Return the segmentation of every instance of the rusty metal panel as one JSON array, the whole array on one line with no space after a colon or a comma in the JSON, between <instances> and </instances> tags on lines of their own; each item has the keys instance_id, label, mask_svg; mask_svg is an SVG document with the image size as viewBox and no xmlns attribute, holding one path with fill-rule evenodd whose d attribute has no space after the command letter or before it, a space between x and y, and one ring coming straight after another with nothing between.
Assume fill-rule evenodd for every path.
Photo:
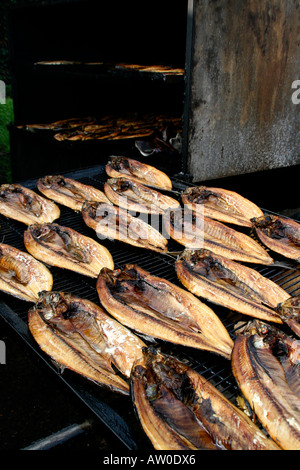
<instances>
[{"instance_id":1,"label":"rusty metal panel","mask_svg":"<svg viewBox=\"0 0 300 470\"><path fill-rule=\"evenodd\" d=\"M193 182L300 164L299 137L299 112L300 106L297 91L299 84L299 56L300 2L295 0L193 0L192 24L193 33L190 68L190 87L188 97L188 107L187 166L186 170L193 175Z\"/></svg>"}]
</instances>

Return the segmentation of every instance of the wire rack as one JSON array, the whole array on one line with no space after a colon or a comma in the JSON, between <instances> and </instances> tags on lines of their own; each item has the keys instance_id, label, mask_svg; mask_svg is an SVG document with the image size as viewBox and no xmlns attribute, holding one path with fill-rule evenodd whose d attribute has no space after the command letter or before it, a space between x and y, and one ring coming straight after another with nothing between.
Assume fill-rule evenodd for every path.
<instances>
[{"instance_id":1,"label":"wire rack","mask_svg":"<svg viewBox=\"0 0 300 470\"><path fill-rule=\"evenodd\" d=\"M6 294L0 294L0 314L23 339L27 345L34 351L37 358L53 370L65 383L124 444L129 450L151 449L151 445L141 428L130 397L124 397L106 390L68 370L62 372L39 348L30 334L27 323L28 302L20 300ZM138 248L116 241L98 239L96 233L85 224L81 214L60 205L61 213L60 218L56 222L63 226L67 226L98 241L109 249L114 261L115 268L122 268L126 263L135 264L157 276L179 285L174 266L175 256L161 254ZM159 341L156 343L164 352L174 355L190 365L220 390L230 400L235 404L239 391L231 370L230 361L210 352L196 350ZM96 286L96 280L61 268L49 267L53 276L53 291L63 291L94 302L100 306ZM300 271L290 263L281 264L273 266L254 266L260 273L278 284L292 295L300 295ZM23 224L1 216L0 221L1 242L9 244L24 251L23 234L26 228ZM69 177L102 190L107 177L103 166L98 166L64 174ZM234 338L236 325L249 320L246 316L215 305L210 305L224 324L232 338ZM173 189L180 191L184 188L185 182L173 180ZM21 184L36 191L36 181L30 180ZM170 241L170 251L183 250L176 242Z\"/></svg>"}]
</instances>

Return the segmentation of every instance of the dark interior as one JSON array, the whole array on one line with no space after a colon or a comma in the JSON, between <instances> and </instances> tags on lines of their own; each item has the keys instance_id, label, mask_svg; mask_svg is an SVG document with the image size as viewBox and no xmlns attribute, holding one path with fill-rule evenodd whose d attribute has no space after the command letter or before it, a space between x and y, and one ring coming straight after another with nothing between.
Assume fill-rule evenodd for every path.
<instances>
[{"instance_id":1,"label":"dark interior","mask_svg":"<svg viewBox=\"0 0 300 470\"><path fill-rule=\"evenodd\" d=\"M135 0L129 2L99 2L91 0L74 0L70 1L57 1L35 5L18 4L9 10L10 59L11 63L15 122L10 128L13 178L17 180L40 175L46 172L66 170L105 162L109 153L129 151L135 153L133 141L84 143L56 142L49 133L29 134L16 126L37 123L47 123L70 118L83 118L90 116L100 119L108 115L131 115L135 117L148 113L167 114L182 118L184 98L184 76L172 78L153 74L135 74L115 68L115 64L124 63L144 65L164 65L185 68L187 5L186 0L175 5L169 0L162 2L157 0L141 4ZM46 61L69 61L61 66L37 63Z\"/></svg>"}]
</instances>

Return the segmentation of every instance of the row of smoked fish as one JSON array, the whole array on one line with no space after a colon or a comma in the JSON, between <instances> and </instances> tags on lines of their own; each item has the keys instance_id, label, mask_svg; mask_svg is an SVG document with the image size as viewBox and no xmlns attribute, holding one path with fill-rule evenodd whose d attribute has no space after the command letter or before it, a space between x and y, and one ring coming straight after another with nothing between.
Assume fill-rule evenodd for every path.
<instances>
[{"instance_id":1,"label":"row of smoked fish","mask_svg":"<svg viewBox=\"0 0 300 470\"><path fill-rule=\"evenodd\" d=\"M131 396L141 425L156 450L213 449L252 449L281 450L300 449L300 356L299 297L292 296L274 282L261 275L251 264L273 265L270 251L298 262L300 258L300 225L292 219L264 214L256 205L235 192L222 189L199 186L186 189L180 196L183 207L174 195L171 180L166 174L151 166L125 157L111 157L105 168L108 176L103 191L62 176L47 176L36 181L39 193L16 184L5 184L0 187L0 214L25 224L24 237L25 253L4 243L0 244L0 290L33 303L28 312L29 329L41 349L59 364L115 392ZM158 214L165 218L166 233L185 248L175 261L175 270L183 288L153 275L135 264L128 264L122 269L115 269L113 259L108 249L96 241L56 222L60 215L59 205L66 206L82 214L84 222L98 235L164 254L168 252L168 239L158 230L132 213ZM175 356L166 354L152 343L158 340L206 351L230 360L232 371L242 395L257 419L226 398L218 389L191 367ZM95 278L100 304L62 292L53 291L52 265ZM244 324L233 339L213 309L213 303L254 318ZM242 232L239 227L254 229L262 244Z\"/></svg>"}]
</instances>

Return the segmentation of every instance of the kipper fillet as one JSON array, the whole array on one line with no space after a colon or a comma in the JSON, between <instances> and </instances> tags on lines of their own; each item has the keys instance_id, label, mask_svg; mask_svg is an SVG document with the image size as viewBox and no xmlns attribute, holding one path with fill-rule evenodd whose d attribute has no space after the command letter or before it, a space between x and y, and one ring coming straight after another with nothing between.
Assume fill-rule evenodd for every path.
<instances>
[{"instance_id":1,"label":"kipper fillet","mask_svg":"<svg viewBox=\"0 0 300 470\"><path fill-rule=\"evenodd\" d=\"M197 296L202 297L212 302L226 307L244 314L278 323L282 323L281 317L276 310L278 304L290 298L289 294L277 284L263 276L255 270L220 255L217 255L209 250L202 249L200 250L185 250L175 263L176 273L181 283L190 291Z\"/></svg>"},{"instance_id":2,"label":"kipper fillet","mask_svg":"<svg viewBox=\"0 0 300 470\"><path fill-rule=\"evenodd\" d=\"M167 211L163 217L165 229L171 238L187 248L196 249L205 248L230 259L252 263L272 264L273 260L262 246L249 236L229 227L222 223L204 216L195 211L192 211L186 208L179 208L181 209Z\"/></svg>"},{"instance_id":3,"label":"kipper fillet","mask_svg":"<svg viewBox=\"0 0 300 470\"><path fill-rule=\"evenodd\" d=\"M124 178L111 178L104 185L104 191L109 200L114 204L128 210L145 213L156 214L164 214L167 209L180 207L180 203L176 200L140 183Z\"/></svg>"},{"instance_id":4,"label":"kipper fillet","mask_svg":"<svg viewBox=\"0 0 300 470\"><path fill-rule=\"evenodd\" d=\"M142 184L151 186L167 190L172 190L172 183L169 177L163 172L154 167L130 158L119 156L111 156L105 168L107 175L113 178L117 178L124 177Z\"/></svg>"},{"instance_id":5,"label":"kipper fillet","mask_svg":"<svg viewBox=\"0 0 300 470\"><path fill-rule=\"evenodd\" d=\"M274 215L265 215L265 216L252 219L253 226L260 240L269 248L285 257L299 261L300 261L300 224L292 219Z\"/></svg>"},{"instance_id":6,"label":"kipper fillet","mask_svg":"<svg viewBox=\"0 0 300 470\"><path fill-rule=\"evenodd\" d=\"M68 227L64 227L57 224L35 224L29 226L24 233L24 243L27 250L36 258L50 265L71 270L87 276L96 278L103 267L109 267L113 269L114 265L113 259L107 248L90 238L81 234L74 230Z\"/></svg>"},{"instance_id":7,"label":"kipper fillet","mask_svg":"<svg viewBox=\"0 0 300 470\"><path fill-rule=\"evenodd\" d=\"M110 317L97 305L90 301L62 292L42 292L37 303L28 311L28 322L30 331L42 350L60 365L65 367L99 384L121 393L128 394L129 390L128 380L133 363L141 356L144 343L126 328ZM113 366L121 373L119 376L115 371Z\"/></svg>"},{"instance_id":8,"label":"kipper fillet","mask_svg":"<svg viewBox=\"0 0 300 470\"><path fill-rule=\"evenodd\" d=\"M233 343L225 327L215 313L192 294L168 281L155 276L135 265L126 265L123 270L115 270L103 269L98 278L96 286L101 303L110 314L123 324L144 335L181 345L211 351L230 359Z\"/></svg>"},{"instance_id":9,"label":"kipper fillet","mask_svg":"<svg viewBox=\"0 0 300 470\"><path fill-rule=\"evenodd\" d=\"M21 222L27 225L35 223L52 222L60 217L60 210L55 203L39 195L29 188L24 187L19 184L3 184L0 188L0 213L7 217Z\"/></svg>"},{"instance_id":10,"label":"kipper fillet","mask_svg":"<svg viewBox=\"0 0 300 470\"><path fill-rule=\"evenodd\" d=\"M41 291L46 290L50 291L52 289L53 281L52 275L48 268L29 254L7 244L0 244L0 290L13 296L29 302L36 302Z\"/></svg>"},{"instance_id":11,"label":"kipper fillet","mask_svg":"<svg viewBox=\"0 0 300 470\"><path fill-rule=\"evenodd\" d=\"M164 354L153 348L144 348L143 357L137 360L133 367L131 377L131 386L133 402L144 430L156 450L195 450L199 449L218 450L281 450L275 443L270 439L247 417L245 413L232 404L220 391L189 366L180 361L175 357Z\"/></svg>"},{"instance_id":12,"label":"kipper fillet","mask_svg":"<svg viewBox=\"0 0 300 470\"><path fill-rule=\"evenodd\" d=\"M96 231L98 238L104 238L115 239L134 246L147 249L158 252L164 253L168 251L168 241L160 232L139 217L139 218L133 216L124 210L111 204L99 203L84 203L81 211L85 224Z\"/></svg>"},{"instance_id":13,"label":"kipper fillet","mask_svg":"<svg viewBox=\"0 0 300 470\"><path fill-rule=\"evenodd\" d=\"M299 383L295 386L293 377L289 376L291 369L284 364L292 339L284 339L284 334L273 327L256 320L248 325L236 338L232 356L232 370L240 389L254 411L257 417L271 437L283 450L300 450L300 408ZM292 375L297 374L295 379L299 381L299 372L300 354L299 341L293 340L295 345L289 358L297 368L292 367Z\"/></svg>"},{"instance_id":14,"label":"kipper fillet","mask_svg":"<svg viewBox=\"0 0 300 470\"><path fill-rule=\"evenodd\" d=\"M264 215L261 209L255 204L236 192L225 189L205 186L188 187L182 194L182 200L185 206L192 210L198 211L196 210L204 211L205 216L224 222L235 224L248 227L252 227L251 219L255 217L259 217Z\"/></svg>"},{"instance_id":15,"label":"kipper fillet","mask_svg":"<svg viewBox=\"0 0 300 470\"><path fill-rule=\"evenodd\" d=\"M37 183L37 187L42 194L58 203L68 207L77 211L81 211L82 206L85 201L96 201L109 203L108 199L103 192L89 185L84 184L70 178L59 175L49 175L38 179Z\"/></svg>"}]
</instances>

